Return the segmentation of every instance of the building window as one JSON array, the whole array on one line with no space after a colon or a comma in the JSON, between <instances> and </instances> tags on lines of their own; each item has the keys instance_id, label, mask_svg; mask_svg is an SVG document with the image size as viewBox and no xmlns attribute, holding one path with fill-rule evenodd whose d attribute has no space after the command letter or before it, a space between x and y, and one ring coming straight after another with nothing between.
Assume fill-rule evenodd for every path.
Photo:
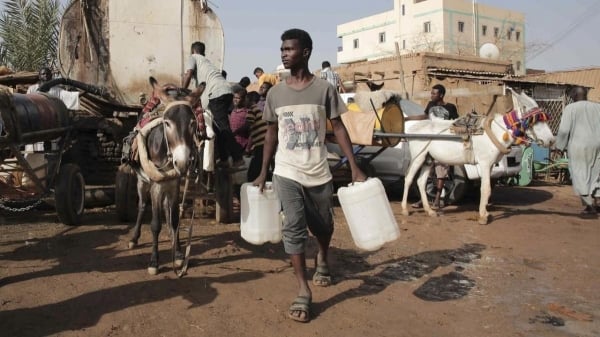
<instances>
[{"instance_id":1,"label":"building window","mask_svg":"<svg viewBox=\"0 0 600 337\"><path fill-rule=\"evenodd\" d=\"M406 48L406 40L402 40L402 49L405 50Z\"/></svg>"},{"instance_id":2,"label":"building window","mask_svg":"<svg viewBox=\"0 0 600 337\"><path fill-rule=\"evenodd\" d=\"M384 43L386 40L385 32L380 32L379 35L379 43Z\"/></svg>"},{"instance_id":3,"label":"building window","mask_svg":"<svg viewBox=\"0 0 600 337\"><path fill-rule=\"evenodd\" d=\"M520 31L516 31L515 36L516 41L519 41L520 39Z\"/></svg>"},{"instance_id":4,"label":"building window","mask_svg":"<svg viewBox=\"0 0 600 337\"><path fill-rule=\"evenodd\" d=\"M401 6L401 15L404 16L405 14L405 6L403 3Z\"/></svg>"},{"instance_id":5,"label":"building window","mask_svg":"<svg viewBox=\"0 0 600 337\"><path fill-rule=\"evenodd\" d=\"M496 27L494 29L494 37L497 38L499 37L499 29L500 28Z\"/></svg>"},{"instance_id":6,"label":"building window","mask_svg":"<svg viewBox=\"0 0 600 337\"><path fill-rule=\"evenodd\" d=\"M487 32L487 27L486 25L482 25L482 35L485 36L486 36Z\"/></svg>"},{"instance_id":7,"label":"building window","mask_svg":"<svg viewBox=\"0 0 600 337\"><path fill-rule=\"evenodd\" d=\"M353 48L355 49L359 48L359 39L354 39L353 42Z\"/></svg>"},{"instance_id":8,"label":"building window","mask_svg":"<svg viewBox=\"0 0 600 337\"><path fill-rule=\"evenodd\" d=\"M458 31L462 33L463 31L464 33L464 22L460 21L458 23Z\"/></svg>"},{"instance_id":9,"label":"building window","mask_svg":"<svg viewBox=\"0 0 600 337\"><path fill-rule=\"evenodd\" d=\"M431 22L429 21L425 22L424 23L424 27L423 25L424 29L424 33L428 33L431 32Z\"/></svg>"},{"instance_id":10,"label":"building window","mask_svg":"<svg viewBox=\"0 0 600 337\"><path fill-rule=\"evenodd\" d=\"M519 71L521 70L521 61L517 61L516 64L516 70Z\"/></svg>"},{"instance_id":11,"label":"building window","mask_svg":"<svg viewBox=\"0 0 600 337\"><path fill-rule=\"evenodd\" d=\"M512 29L508 29L507 32L507 39L510 40L511 40L512 36Z\"/></svg>"}]
</instances>

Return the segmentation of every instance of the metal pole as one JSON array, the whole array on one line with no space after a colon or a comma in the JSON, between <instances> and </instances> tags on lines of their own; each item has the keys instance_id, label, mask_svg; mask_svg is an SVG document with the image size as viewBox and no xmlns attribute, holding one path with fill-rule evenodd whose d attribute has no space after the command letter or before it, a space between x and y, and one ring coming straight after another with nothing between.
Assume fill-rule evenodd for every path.
<instances>
[{"instance_id":1,"label":"metal pole","mask_svg":"<svg viewBox=\"0 0 600 337\"><path fill-rule=\"evenodd\" d=\"M478 23L476 9L476 0L472 1L473 21L473 41L474 55L477 56L478 54L478 45L477 41L478 35Z\"/></svg>"},{"instance_id":2,"label":"metal pole","mask_svg":"<svg viewBox=\"0 0 600 337\"><path fill-rule=\"evenodd\" d=\"M431 134L420 134L392 133L378 132L374 132L373 135L379 137L384 137L382 138L389 137L399 138L412 139L420 139L441 140L461 140L463 136L455 135Z\"/></svg>"},{"instance_id":3,"label":"metal pole","mask_svg":"<svg viewBox=\"0 0 600 337\"><path fill-rule=\"evenodd\" d=\"M409 97L408 92L406 87L404 74L402 61L398 42L396 41L395 43L396 55L398 58L400 73L399 75L403 90L405 94L405 98L409 100Z\"/></svg>"}]
</instances>

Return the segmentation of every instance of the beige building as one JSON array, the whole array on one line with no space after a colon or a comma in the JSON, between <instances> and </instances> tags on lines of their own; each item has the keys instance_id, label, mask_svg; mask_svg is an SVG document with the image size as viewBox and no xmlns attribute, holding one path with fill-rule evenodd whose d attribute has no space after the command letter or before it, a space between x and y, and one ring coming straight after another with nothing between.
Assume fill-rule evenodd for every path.
<instances>
[{"instance_id":1,"label":"beige building","mask_svg":"<svg viewBox=\"0 0 600 337\"><path fill-rule=\"evenodd\" d=\"M543 110L550 113L552 118L549 124L553 131L557 131L561 113L568 101L565 93L575 83L591 87L573 78L565 79L565 81L552 81L539 78L512 76L507 70L512 66L509 62L470 56L464 56L426 52L421 52L367 61L360 61L340 66L336 70L344 82L347 92L369 91L369 81L382 89L395 91L425 108L430 98L431 87L436 84L442 84L447 88L445 101L455 104L460 116L472 111L482 114L507 112L512 108L512 100L505 90L509 86L517 91L522 90L536 101Z\"/></svg>"},{"instance_id":2,"label":"beige building","mask_svg":"<svg viewBox=\"0 0 600 337\"><path fill-rule=\"evenodd\" d=\"M341 66L336 69L347 86L348 91L368 91L367 80L379 85L383 84L382 89L396 91L413 101L425 107L430 99L431 87L436 84L442 84L447 88L446 101L457 105L460 116L471 110L481 112L487 112L491 107L494 95L503 95L501 79L507 77L507 69L511 65L507 62L490 60L477 57L422 52L403 55L399 58L394 56L370 61L361 61ZM510 107L510 102L501 99L493 106L494 112L502 112Z\"/></svg>"},{"instance_id":3,"label":"beige building","mask_svg":"<svg viewBox=\"0 0 600 337\"><path fill-rule=\"evenodd\" d=\"M523 13L480 4L475 1L457 0L394 0L392 10L338 25L337 34L343 44L337 55L337 63L344 64L393 56L397 53L408 54L419 52L430 52L468 56L479 56L481 47L485 44L494 44L499 52L485 53L486 57L510 62L516 75L525 75L525 47L524 38L525 18Z\"/></svg>"}]
</instances>

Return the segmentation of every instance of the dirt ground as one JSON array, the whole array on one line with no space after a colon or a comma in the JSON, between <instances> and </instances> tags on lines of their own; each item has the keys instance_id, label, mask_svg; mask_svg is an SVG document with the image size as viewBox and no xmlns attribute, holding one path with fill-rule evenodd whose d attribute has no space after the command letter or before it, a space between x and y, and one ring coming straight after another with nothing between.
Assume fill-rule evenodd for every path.
<instances>
[{"instance_id":1,"label":"dirt ground","mask_svg":"<svg viewBox=\"0 0 600 337\"><path fill-rule=\"evenodd\" d=\"M332 265L335 269L334 285L327 288L313 288L313 320L305 325L286 318L287 309L297 291L291 268L280 243L254 246L241 240L238 224L218 225L208 220L198 220L194 227L189 273L179 280L171 269L168 230L161 234L161 270L158 276L149 276L146 269L150 254L150 233L147 225L143 230L139 249L126 249L133 225L117 222L113 208L87 210L82 227L68 227L60 224L52 212L35 212L20 216L0 214L0 332L4 336L358 336L600 336L600 220L579 219L581 207L570 186L538 183L527 187L496 187L493 193L490 210L493 217L489 225L480 227L476 221L477 200L468 200L460 206L447 206L439 217L431 218L417 210L408 217L401 216L399 199L390 199L402 234L401 238L374 252L359 251L354 245L340 208L336 208L336 230L332 244ZM317 247L312 243L309 247L309 274L314 270L312 259Z\"/></svg>"}]
</instances>

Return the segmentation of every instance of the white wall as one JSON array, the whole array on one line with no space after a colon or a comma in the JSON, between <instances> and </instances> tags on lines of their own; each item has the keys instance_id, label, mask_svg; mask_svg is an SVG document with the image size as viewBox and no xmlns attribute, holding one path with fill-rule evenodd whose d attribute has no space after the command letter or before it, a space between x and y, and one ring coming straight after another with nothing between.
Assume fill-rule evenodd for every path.
<instances>
[{"instance_id":1,"label":"white wall","mask_svg":"<svg viewBox=\"0 0 600 337\"><path fill-rule=\"evenodd\" d=\"M480 46L488 42L496 44L501 51L500 60L510 60L516 73L520 75L525 74L525 25L525 18L522 13L475 3L475 9L472 1L456 0L426 0L418 2L414 0L393 0L393 10L346 23L338 26L337 33L342 39L343 50L338 53L337 63L350 63L358 61L375 59L395 54L395 42L398 42L402 54L421 51L428 51L464 55L477 55ZM386 31L386 43L378 43L379 33ZM430 22L430 33L424 33L424 22ZM458 21L464 22L463 32L459 32ZM359 48L354 48L353 43L354 39L359 39ZM487 25L486 36L482 35L482 25ZM494 36L494 28L498 28L499 32L498 36ZM519 41L515 40L519 31ZM510 29L511 39L507 38ZM404 15L401 14L404 5Z\"/></svg>"},{"instance_id":2,"label":"white wall","mask_svg":"<svg viewBox=\"0 0 600 337\"><path fill-rule=\"evenodd\" d=\"M342 40L342 50L337 53L337 63L349 63L358 60L366 60L389 56L393 55L397 31L397 19L394 14L394 10L364 18L337 26L337 34ZM385 33L385 42L380 43L379 39L380 33ZM359 47L354 49L354 40L358 38Z\"/></svg>"}]
</instances>

